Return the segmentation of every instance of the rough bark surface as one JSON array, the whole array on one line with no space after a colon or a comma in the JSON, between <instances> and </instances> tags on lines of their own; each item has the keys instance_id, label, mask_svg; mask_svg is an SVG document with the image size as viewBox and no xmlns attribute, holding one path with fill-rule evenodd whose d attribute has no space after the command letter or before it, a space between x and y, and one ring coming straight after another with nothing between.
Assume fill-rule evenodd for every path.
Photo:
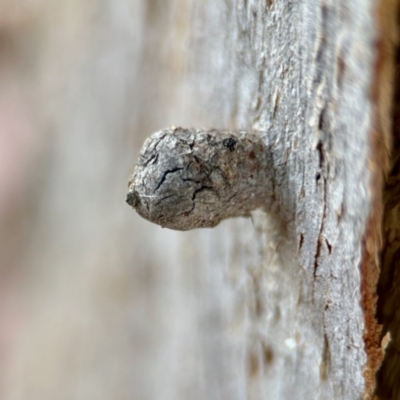
<instances>
[{"instance_id":1,"label":"rough bark surface","mask_svg":"<svg viewBox=\"0 0 400 400\"><path fill-rule=\"evenodd\" d=\"M362 284L363 240L369 221L374 197L373 176L371 169L371 133L375 124L374 100L371 96L377 53L375 44L378 39L373 1L355 0L345 3L316 1L286 2L242 1L226 3L225 7L195 6L195 15L210 16L236 22L224 35L229 43L225 52L218 54L221 60L234 60L229 64L229 73L234 75L233 127L249 126L263 132L264 143L271 151L275 201L278 207L273 214L253 216L259 261L246 257L240 277L252 285L253 290L246 290L244 304L240 300L240 289L232 287L230 304L224 303L218 314L228 338L235 334L228 329L232 323L244 329L242 343L229 349L222 353L222 361L231 352L238 352L239 360L247 372L247 378L234 371L236 384L253 398L358 399L373 392L374 381L366 382L364 373L368 363L364 335L367 329L362 304ZM208 41L214 31L209 28L194 36L190 74L204 73L212 46ZM216 374L230 374L230 366L214 364ZM229 391L227 398L242 398L241 390ZM234 323L233 315L239 314L243 305L247 311ZM217 255L210 258L214 268L220 268ZM238 243L242 242L241 232L235 234ZM211 248L219 249L217 240ZM223 383L219 390L228 390Z\"/></svg>"},{"instance_id":2,"label":"rough bark surface","mask_svg":"<svg viewBox=\"0 0 400 400\"><path fill-rule=\"evenodd\" d=\"M362 305L372 308L369 323L374 324L375 301L362 303L363 296L374 296L375 286L371 285L362 292L363 274L369 275L369 268L363 269L364 241L375 197L374 177L371 133L375 125L375 99L370 96L373 86L379 34L375 17L376 2L362 0L343 3L316 1L303 2L275 2L249 1L228 5L226 10L238 24L231 32L238 44L237 67L229 70L235 74L237 107L232 112L237 124L245 124L262 131L265 144L271 150L273 161L274 198L278 206L273 216L253 216L254 226L274 226L272 233L260 228L259 234L266 233L269 241L260 243L261 255L273 248L275 256L261 256L261 261L249 270L254 287L254 309L249 305L246 357L248 369L250 398L297 398L356 399L372 395L374 388L374 375L379 362L369 371L367 382L364 374L368 366L368 354L380 345L375 342L366 347L364 333L376 328L367 326ZM194 70L202 69L204 53L192 53Z\"/></svg>"}]
</instances>

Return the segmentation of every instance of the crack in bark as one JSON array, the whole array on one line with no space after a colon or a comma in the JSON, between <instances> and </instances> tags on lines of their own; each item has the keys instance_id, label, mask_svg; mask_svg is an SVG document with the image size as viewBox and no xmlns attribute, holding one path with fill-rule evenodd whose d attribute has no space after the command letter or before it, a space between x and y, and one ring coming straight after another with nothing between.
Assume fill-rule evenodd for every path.
<instances>
[{"instance_id":1,"label":"crack in bark","mask_svg":"<svg viewBox=\"0 0 400 400\"><path fill-rule=\"evenodd\" d=\"M316 252L314 257L313 286L313 300L315 296L315 289L317 277L317 272L319 265L319 260L321 253L321 249L323 238L323 234L322 234L324 229L326 216L327 201L326 194L327 190L326 185L327 187L327 181L325 177L323 179L323 192L324 190L323 199L323 210L322 215L321 224L318 237L317 246Z\"/></svg>"}]
</instances>

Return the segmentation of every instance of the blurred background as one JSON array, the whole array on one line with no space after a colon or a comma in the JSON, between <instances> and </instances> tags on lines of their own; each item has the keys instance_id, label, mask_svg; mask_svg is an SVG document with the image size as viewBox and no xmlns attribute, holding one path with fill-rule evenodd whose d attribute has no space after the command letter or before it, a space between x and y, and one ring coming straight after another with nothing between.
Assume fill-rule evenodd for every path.
<instances>
[{"instance_id":1,"label":"blurred background","mask_svg":"<svg viewBox=\"0 0 400 400\"><path fill-rule=\"evenodd\" d=\"M247 342L254 344L247 331L252 304L252 270L256 275L262 251L253 245L258 240L250 218L227 221L214 229L183 233L163 229L139 218L125 203L127 182L144 139L154 131L173 125L208 127L246 127L253 92L257 81L245 48L240 48L238 28L247 24L236 15L242 2L174 0L0 0L0 398L5 400L116 399L142 400L149 399L246 399L243 369L252 368L243 352Z\"/></svg>"}]
</instances>

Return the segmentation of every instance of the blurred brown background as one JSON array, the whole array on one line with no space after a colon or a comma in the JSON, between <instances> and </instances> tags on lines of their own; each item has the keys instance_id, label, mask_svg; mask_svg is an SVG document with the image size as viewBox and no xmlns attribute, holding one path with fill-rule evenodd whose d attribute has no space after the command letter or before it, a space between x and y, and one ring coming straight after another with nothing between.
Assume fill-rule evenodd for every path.
<instances>
[{"instance_id":1,"label":"blurred brown background","mask_svg":"<svg viewBox=\"0 0 400 400\"><path fill-rule=\"evenodd\" d=\"M164 230L141 219L125 203L127 182L143 140L154 131L172 125L208 127L247 127L252 105L251 94L257 82L250 57L243 40L238 41L239 28L246 30L245 14L238 15L242 2L174 0L0 0L0 398L5 400L120 399L138 400L217 399L245 399L248 362L242 350L251 339L248 324L252 276L242 272L258 266L265 242L259 243L250 219L227 221L215 229L186 233Z\"/></svg>"}]
</instances>

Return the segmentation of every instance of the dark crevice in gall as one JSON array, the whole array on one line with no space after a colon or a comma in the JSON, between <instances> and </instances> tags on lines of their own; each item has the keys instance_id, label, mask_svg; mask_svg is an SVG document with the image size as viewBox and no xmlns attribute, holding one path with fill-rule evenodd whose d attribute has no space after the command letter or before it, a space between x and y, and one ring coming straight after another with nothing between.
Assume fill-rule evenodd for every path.
<instances>
[{"instance_id":1,"label":"dark crevice in gall","mask_svg":"<svg viewBox=\"0 0 400 400\"><path fill-rule=\"evenodd\" d=\"M192 197L192 201L194 201L199 193L203 192L205 190L212 190L212 188L211 187L203 186L200 188L195 190L193 193Z\"/></svg>"},{"instance_id":2,"label":"dark crevice in gall","mask_svg":"<svg viewBox=\"0 0 400 400\"><path fill-rule=\"evenodd\" d=\"M156 204L157 205L158 205L165 200L172 197L177 197L176 194L170 194L172 195L168 195L160 199Z\"/></svg>"},{"instance_id":3,"label":"dark crevice in gall","mask_svg":"<svg viewBox=\"0 0 400 400\"><path fill-rule=\"evenodd\" d=\"M157 162L158 158L158 153L153 153L155 154L152 154L150 158L144 162L144 166L148 166L150 163L155 164Z\"/></svg>"},{"instance_id":4,"label":"dark crevice in gall","mask_svg":"<svg viewBox=\"0 0 400 400\"><path fill-rule=\"evenodd\" d=\"M198 164L201 164L201 162L199 158L195 155L193 155L193 157Z\"/></svg>"},{"instance_id":5,"label":"dark crevice in gall","mask_svg":"<svg viewBox=\"0 0 400 400\"><path fill-rule=\"evenodd\" d=\"M183 168L175 168L171 170L167 170L163 175L159 183L155 189L154 192L157 191L164 182L168 174L174 173L178 171L183 170Z\"/></svg>"},{"instance_id":6,"label":"dark crevice in gall","mask_svg":"<svg viewBox=\"0 0 400 400\"><path fill-rule=\"evenodd\" d=\"M195 208L195 202L193 202L191 209L180 214L177 216L184 216L186 217L190 215Z\"/></svg>"}]
</instances>

